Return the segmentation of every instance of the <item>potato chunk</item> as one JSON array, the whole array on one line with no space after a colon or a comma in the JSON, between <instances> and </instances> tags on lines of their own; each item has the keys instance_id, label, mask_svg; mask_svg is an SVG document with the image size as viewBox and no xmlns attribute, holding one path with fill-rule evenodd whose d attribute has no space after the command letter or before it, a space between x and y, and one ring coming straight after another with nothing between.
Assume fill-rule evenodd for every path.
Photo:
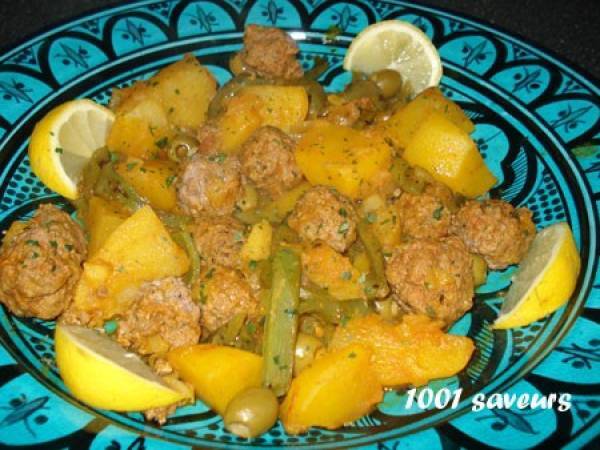
<instances>
[{"instance_id":1,"label":"potato chunk","mask_svg":"<svg viewBox=\"0 0 600 450\"><path fill-rule=\"evenodd\" d=\"M333 249L327 245L319 245L314 247L307 249L302 253L302 264L303 272L311 282L322 288L326 289L331 296L339 300L344 300L366 298L363 287L359 280L361 275L357 269L351 265L350 259L338 253Z\"/></svg>"},{"instance_id":2,"label":"potato chunk","mask_svg":"<svg viewBox=\"0 0 600 450\"><path fill-rule=\"evenodd\" d=\"M103 320L121 313L127 308L137 289L143 282L171 276L180 276L187 272L189 265L189 260L185 252L176 245L160 220L149 206L140 209L115 229L106 240L103 245L84 265L83 273L77 286L73 306L77 312L87 314L89 323L93 326L101 325Z\"/></svg>"},{"instance_id":3,"label":"potato chunk","mask_svg":"<svg viewBox=\"0 0 600 450\"><path fill-rule=\"evenodd\" d=\"M468 134L474 131L474 125L458 105L445 97L437 87L431 87L422 92L405 106L396 112L388 121L383 124L385 131L386 137L390 138L395 145L401 148L406 148L412 138L422 123L432 112L436 111L442 114L449 120Z\"/></svg>"},{"instance_id":4,"label":"potato chunk","mask_svg":"<svg viewBox=\"0 0 600 450\"><path fill-rule=\"evenodd\" d=\"M100 197L94 196L89 200L88 209L84 219L89 234L88 255L91 257L102 247L107 239L112 233L127 217L125 213L120 210L117 206L107 201Z\"/></svg>"},{"instance_id":5,"label":"potato chunk","mask_svg":"<svg viewBox=\"0 0 600 450\"><path fill-rule=\"evenodd\" d=\"M371 351L368 347L360 344L353 344L325 354L304 370L293 380L287 395L280 409L280 417L287 432L291 434L300 434L312 426L319 426L331 429L335 429L368 413L383 397L383 389L370 363Z\"/></svg>"},{"instance_id":6,"label":"potato chunk","mask_svg":"<svg viewBox=\"0 0 600 450\"><path fill-rule=\"evenodd\" d=\"M175 185L175 180L177 172L177 165L170 161L157 160L145 161L134 158L129 158L125 161L121 162L115 166L116 172L127 182L134 188L137 193L149 201L152 207L166 211L171 211L176 207L177 201Z\"/></svg>"},{"instance_id":7,"label":"potato chunk","mask_svg":"<svg viewBox=\"0 0 600 450\"><path fill-rule=\"evenodd\" d=\"M408 163L421 167L431 174L433 178L449 187L454 191L467 197L476 197L485 193L495 184L496 179L486 165L475 143L466 132L454 124L443 115L434 111L421 125L404 151L403 156Z\"/></svg>"},{"instance_id":8,"label":"potato chunk","mask_svg":"<svg viewBox=\"0 0 600 450\"><path fill-rule=\"evenodd\" d=\"M345 326L338 326L329 347L336 349L344 348L353 342L368 346L373 351L371 362L380 382L387 387L411 384L415 386L426 384L429 380L452 376L464 368L470 359L474 348L473 342L469 338L447 334L442 331L442 323L431 319L425 316L411 315L404 316L400 324L389 323L376 313L350 320Z\"/></svg>"},{"instance_id":9,"label":"potato chunk","mask_svg":"<svg viewBox=\"0 0 600 450\"><path fill-rule=\"evenodd\" d=\"M204 402L222 416L228 404L237 394L251 387L259 387L262 381L263 359L256 354L231 347L208 344L198 344L190 346L177 348L168 353L168 360L183 379L193 385L196 393Z\"/></svg>"},{"instance_id":10,"label":"potato chunk","mask_svg":"<svg viewBox=\"0 0 600 450\"><path fill-rule=\"evenodd\" d=\"M298 143L295 151L296 161L300 169L312 185L325 185L334 187L340 192L354 199L363 197L369 193L369 184L375 184L377 175L389 167L391 159L391 151L389 147L384 141L382 135L375 131L357 130L323 121L315 121L304 134Z\"/></svg>"}]
</instances>

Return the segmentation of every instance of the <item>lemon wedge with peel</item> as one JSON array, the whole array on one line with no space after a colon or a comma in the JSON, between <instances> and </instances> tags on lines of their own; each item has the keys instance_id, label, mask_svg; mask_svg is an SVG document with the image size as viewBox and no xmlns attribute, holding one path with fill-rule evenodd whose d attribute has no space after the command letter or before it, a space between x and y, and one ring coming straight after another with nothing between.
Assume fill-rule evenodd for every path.
<instances>
[{"instance_id":1,"label":"lemon wedge with peel","mask_svg":"<svg viewBox=\"0 0 600 450\"><path fill-rule=\"evenodd\" d=\"M492 327L498 329L507 329L527 325L546 316L556 310L568 301L574 291L581 266L581 262L570 227L567 223L562 222L551 225L539 232L533 241L529 250L513 278L513 282L504 300L499 316Z\"/></svg>"},{"instance_id":2,"label":"lemon wedge with peel","mask_svg":"<svg viewBox=\"0 0 600 450\"><path fill-rule=\"evenodd\" d=\"M399 20L386 20L369 26L359 33L353 40L346 54L343 66L345 70L362 72L369 74L384 69L394 69L410 82L414 95L429 87L438 85L442 75L442 66L439 54L427 35L417 27L407 22Z\"/></svg>"},{"instance_id":3,"label":"lemon wedge with peel","mask_svg":"<svg viewBox=\"0 0 600 450\"><path fill-rule=\"evenodd\" d=\"M139 356L124 349L106 335L84 327L58 324L55 333L55 348L57 365L63 381L75 397L93 407L121 411L139 411L168 405L182 400L185 395L171 388L144 363Z\"/></svg>"},{"instance_id":4,"label":"lemon wedge with peel","mask_svg":"<svg viewBox=\"0 0 600 450\"><path fill-rule=\"evenodd\" d=\"M35 126L30 140L29 149L30 164L33 171L48 188L69 199L75 199L78 195L77 184L83 168L95 150L105 145L107 137L114 120L114 114L108 109L90 100L84 99L78 99L61 104L53 109Z\"/></svg>"}]
</instances>

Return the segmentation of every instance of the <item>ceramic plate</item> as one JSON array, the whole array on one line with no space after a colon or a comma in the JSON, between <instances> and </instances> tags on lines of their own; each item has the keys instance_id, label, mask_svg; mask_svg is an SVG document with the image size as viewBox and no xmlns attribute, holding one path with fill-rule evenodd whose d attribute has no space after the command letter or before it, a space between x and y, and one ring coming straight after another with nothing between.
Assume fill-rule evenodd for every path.
<instances>
[{"instance_id":1,"label":"ceramic plate","mask_svg":"<svg viewBox=\"0 0 600 450\"><path fill-rule=\"evenodd\" d=\"M224 431L220 418L200 403L179 409L163 428L144 422L141 414L123 414L90 408L71 397L57 374L53 351L53 322L17 318L0 310L0 446L36 449L120 449L269 448L278 447L312 449L367 447L387 450L411 448L579 448L596 440L600 430L600 283L596 272L598 261L598 203L600 199L600 86L547 52L484 24L442 11L400 1L238 0L139 1L75 19L27 41L0 56L0 223L3 230L14 220L29 216L40 202L53 202L67 209L67 203L43 187L30 170L26 149L33 126L51 107L74 97L89 97L106 104L112 86L126 86L192 51L223 83L231 77L227 69L228 56L240 48L243 28L249 22L283 27L300 43L302 64L309 68L315 57L325 57L331 66L321 80L332 89L342 87L349 79L342 69L343 54L352 37L371 22L394 18L410 21L427 33L439 49L444 65L443 92L461 105L477 125L474 137L499 182L493 194L532 210L537 227L568 220L574 232L583 262L579 283L570 302L548 318L511 331L491 331L490 324L498 314L502 293L509 284L512 270L492 273L488 283L478 290L474 308L451 331L472 337L478 348L467 369L458 376L430 384L433 389L463 390L457 408L407 409L405 392L388 392L375 412L335 432L317 428L298 436L288 436L279 425L260 438L245 441ZM566 413L551 409L485 409L473 413L472 398L477 393L571 394L571 407ZM343 32L332 43L325 43L324 35L333 25Z\"/></svg>"}]
</instances>

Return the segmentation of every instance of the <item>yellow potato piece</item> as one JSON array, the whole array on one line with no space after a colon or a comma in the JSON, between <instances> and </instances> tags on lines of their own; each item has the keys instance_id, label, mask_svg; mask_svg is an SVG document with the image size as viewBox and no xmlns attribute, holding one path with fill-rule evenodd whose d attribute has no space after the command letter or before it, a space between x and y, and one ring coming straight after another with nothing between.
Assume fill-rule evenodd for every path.
<instances>
[{"instance_id":1,"label":"yellow potato piece","mask_svg":"<svg viewBox=\"0 0 600 450\"><path fill-rule=\"evenodd\" d=\"M449 120L468 134L472 133L474 129L474 125L458 105L445 97L437 87L432 87L425 90L418 95L410 102L399 110L387 121L382 124L386 136L398 147L403 148L407 146L417 130L428 116L434 111L441 113Z\"/></svg>"},{"instance_id":2,"label":"yellow potato piece","mask_svg":"<svg viewBox=\"0 0 600 450\"><path fill-rule=\"evenodd\" d=\"M119 175L133 187L137 193L148 200L152 207L163 210L168 211L175 209L177 201L176 195L175 182L176 176L178 169L176 164L170 161L155 160L145 161L134 158L129 158L126 160L116 165L115 169Z\"/></svg>"},{"instance_id":3,"label":"yellow potato piece","mask_svg":"<svg viewBox=\"0 0 600 450\"><path fill-rule=\"evenodd\" d=\"M260 127L262 122L259 112L258 98L252 95L236 96L229 101L227 108L223 115L217 119L217 124L219 132L220 150L226 153L231 154L236 153L242 145L256 129Z\"/></svg>"},{"instance_id":4,"label":"yellow potato piece","mask_svg":"<svg viewBox=\"0 0 600 450\"><path fill-rule=\"evenodd\" d=\"M254 224L241 250L241 257L246 261L258 261L266 259L270 256L272 239L272 226L266 220L262 220L261 222Z\"/></svg>"},{"instance_id":5,"label":"yellow potato piece","mask_svg":"<svg viewBox=\"0 0 600 450\"><path fill-rule=\"evenodd\" d=\"M134 157L145 159L149 159L166 146L171 136L168 120L160 103L156 99L145 97L138 102L130 102L118 110L115 117L115 121L108 136L106 144L109 150L122 153Z\"/></svg>"},{"instance_id":6,"label":"yellow potato piece","mask_svg":"<svg viewBox=\"0 0 600 450\"><path fill-rule=\"evenodd\" d=\"M368 186L375 181L376 175L389 166L391 159L391 151L380 133L376 131L361 131L323 121L315 121L303 135L298 144L295 151L296 161L301 170L312 185L326 185L334 187L342 193L354 199L364 197L369 191Z\"/></svg>"},{"instance_id":7,"label":"yellow potato piece","mask_svg":"<svg viewBox=\"0 0 600 450\"><path fill-rule=\"evenodd\" d=\"M447 334L442 331L442 324L425 316L411 315L404 316L402 322L398 324L389 323L376 313L350 320L345 326L338 326L330 343L330 348L337 349L344 348L351 343L358 343L368 346L372 351L371 363L381 383L387 387L411 384L416 386L426 384L429 380L452 376L464 368L470 359L474 348L473 342L469 338Z\"/></svg>"},{"instance_id":8,"label":"yellow potato piece","mask_svg":"<svg viewBox=\"0 0 600 450\"><path fill-rule=\"evenodd\" d=\"M126 220L127 215L123 212L115 205L107 201L100 197L94 196L89 199L88 210L84 219L89 235L88 254L91 258L104 244L113 231Z\"/></svg>"},{"instance_id":9,"label":"yellow potato piece","mask_svg":"<svg viewBox=\"0 0 600 450\"><path fill-rule=\"evenodd\" d=\"M318 359L309 367L305 369L293 380L287 395L280 408L280 417L286 431L291 434L301 433L313 426L319 426L334 429L357 419L370 412L373 407L383 399L383 389L370 363L371 351L368 347L360 344L352 344L344 348L327 353Z\"/></svg>"},{"instance_id":10,"label":"yellow potato piece","mask_svg":"<svg viewBox=\"0 0 600 450\"><path fill-rule=\"evenodd\" d=\"M359 281L360 273L352 264L350 259L338 253L330 247L326 245L321 245L304 250L302 254L302 262L303 274L307 276L309 280L318 286L327 290L330 295L339 300L344 300L366 298L363 287Z\"/></svg>"},{"instance_id":11,"label":"yellow potato piece","mask_svg":"<svg viewBox=\"0 0 600 450\"><path fill-rule=\"evenodd\" d=\"M168 355L168 361L185 381L193 385L197 396L219 414L223 415L228 404L237 394L251 387L259 387L262 382L263 359L256 354L231 347L208 344L198 344L172 350Z\"/></svg>"},{"instance_id":12,"label":"yellow potato piece","mask_svg":"<svg viewBox=\"0 0 600 450\"><path fill-rule=\"evenodd\" d=\"M145 206L132 215L114 230L106 240L103 245L84 265L83 273L77 285L73 306L77 310L87 312L92 316L92 326L101 325L102 321L124 311L127 307L136 290L143 282L171 276L180 276L186 273L190 264L186 253L174 243L168 232L150 206Z\"/></svg>"},{"instance_id":13,"label":"yellow potato piece","mask_svg":"<svg viewBox=\"0 0 600 450\"><path fill-rule=\"evenodd\" d=\"M256 98L257 104L257 109L260 116L262 125L268 125L276 127L286 132L290 132L302 124L307 116L309 103L305 88L297 86L260 85L262 86L248 86L243 88L239 93L240 97L249 96Z\"/></svg>"},{"instance_id":14,"label":"yellow potato piece","mask_svg":"<svg viewBox=\"0 0 600 450\"><path fill-rule=\"evenodd\" d=\"M474 142L467 133L439 113L433 112L421 125L406 148L403 154L404 159L410 164L421 167L431 174L434 179L443 183L456 192L467 197L476 197L485 193L495 184L496 179L487 167Z\"/></svg>"},{"instance_id":15,"label":"yellow potato piece","mask_svg":"<svg viewBox=\"0 0 600 450\"><path fill-rule=\"evenodd\" d=\"M186 54L182 60L168 66L161 70L148 81L149 88L154 90L161 102L170 124L176 127L194 130L205 121L209 104L216 92L216 81L210 72L198 62L192 54Z\"/></svg>"}]
</instances>

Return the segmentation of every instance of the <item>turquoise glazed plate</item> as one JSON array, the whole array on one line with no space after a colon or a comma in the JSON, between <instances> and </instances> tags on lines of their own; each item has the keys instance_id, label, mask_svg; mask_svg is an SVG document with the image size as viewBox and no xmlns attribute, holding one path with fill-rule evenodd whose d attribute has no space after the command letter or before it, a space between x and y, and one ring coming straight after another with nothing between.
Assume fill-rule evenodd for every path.
<instances>
[{"instance_id":1,"label":"turquoise glazed plate","mask_svg":"<svg viewBox=\"0 0 600 450\"><path fill-rule=\"evenodd\" d=\"M244 24L258 23L285 28L299 43L303 66L310 67L315 57L325 57L331 65L321 80L332 89L339 89L350 79L342 69L343 54L354 34L378 20L397 18L411 22L426 32L439 50L444 64L443 91L461 105L476 124L474 138L499 181L492 194L532 209L538 229L558 221L569 221L582 257L581 277L570 303L546 319L511 331L491 331L490 326L499 311L502 292L509 286L511 271L497 272L478 291L474 309L452 328L454 333L471 336L478 348L467 369L455 377L430 384L433 391L463 389L456 408L408 409L406 393L389 391L375 412L336 431L315 428L302 435L288 436L279 424L259 439L243 440L224 431L220 418L200 403L179 409L162 428L145 422L141 414L125 414L93 409L73 399L59 378L53 357L53 323L15 317L0 311L0 448L40 449L151 450L281 448L316 449L363 447L383 450L485 448L523 449L579 448L597 443L600 429L600 283L598 276L598 205L600 201L600 86L548 53L479 22L435 9L399 1L239 0L147 0L97 12L63 24L0 55L0 220L3 231L14 220L29 216L40 202L53 202L68 210L69 204L43 187L30 170L26 150L32 127L50 108L75 97L89 97L106 104L112 87L129 85L133 80L144 78L191 51L223 82L231 78L226 66L229 56L240 48ZM472 397L477 394L570 394L570 409L484 409L472 412ZM332 43L323 38L333 25L342 32Z\"/></svg>"}]
</instances>

